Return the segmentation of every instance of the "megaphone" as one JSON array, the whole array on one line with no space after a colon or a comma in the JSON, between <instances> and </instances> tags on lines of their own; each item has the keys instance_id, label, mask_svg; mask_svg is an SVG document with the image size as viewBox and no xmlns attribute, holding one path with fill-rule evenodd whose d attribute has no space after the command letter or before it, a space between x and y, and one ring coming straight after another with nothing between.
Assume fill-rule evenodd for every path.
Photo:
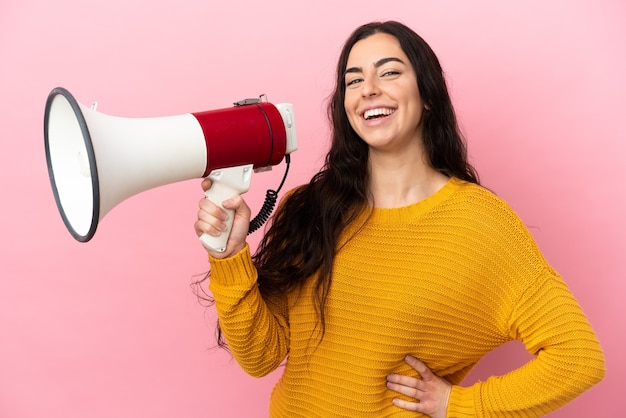
<instances>
[{"instance_id":1,"label":"megaphone","mask_svg":"<svg viewBox=\"0 0 626 418\"><path fill-rule=\"evenodd\" d=\"M68 90L58 86L50 92L45 106L44 129L45 148L48 171L56 203L66 227L77 241L87 242L94 236L99 222L114 207L129 197L152 188L189 179L208 177L212 179L213 185L206 193L206 197L220 206L222 201L249 190L252 172L278 164L298 148L293 105L286 103L274 105L261 99L246 99L228 108L154 118L127 118L107 115L77 102ZM225 231L217 237L204 234L200 239L205 247L218 251L225 250L233 219L231 210Z\"/></svg>"}]
</instances>

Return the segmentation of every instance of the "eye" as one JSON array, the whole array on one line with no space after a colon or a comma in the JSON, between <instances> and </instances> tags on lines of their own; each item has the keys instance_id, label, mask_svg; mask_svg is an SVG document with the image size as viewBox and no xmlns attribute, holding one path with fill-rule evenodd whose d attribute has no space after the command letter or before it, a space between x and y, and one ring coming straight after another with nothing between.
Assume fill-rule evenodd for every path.
<instances>
[{"instance_id":1,"label":"eye","mask_svg":"<svg viewBox=\"0 0 626 418\"><path fill-rule=\"evenodd\" d=\"M355 79L350 79L346 81L346 87L349 87L354 86L359 83L363 81L361 78L353 78Z\"/></svg>"},{"instance_id":2,"label":"eye","mask_svg":"<svg viewBox=\"0 0 626 418\"><path fill-rule=\"evenodd\" d=\"M381 75L381 77L387 77L396 76L401 74L400 71L394 70L385 70Z\"/></svg>"}]
</instances>

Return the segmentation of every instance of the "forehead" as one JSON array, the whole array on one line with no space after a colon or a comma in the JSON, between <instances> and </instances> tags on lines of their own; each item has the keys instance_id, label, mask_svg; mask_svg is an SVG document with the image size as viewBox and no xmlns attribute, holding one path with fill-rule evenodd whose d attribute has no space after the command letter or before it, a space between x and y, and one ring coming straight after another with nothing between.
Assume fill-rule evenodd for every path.
<instances>
[{"instance_id":1,"label":"forehead","mask_svg":"<svg viewBox=\"0 0 626 418\"><path fill-rule=\"evenodd\" d=\"M408 65L409 61L401 47L397 38L392 35L384 33L377 33L355 43L348 56L347 64L347 68L354 67L362 67L371 66L380 59L392 57L399 58Z\"/></svg>"}]
</instances>

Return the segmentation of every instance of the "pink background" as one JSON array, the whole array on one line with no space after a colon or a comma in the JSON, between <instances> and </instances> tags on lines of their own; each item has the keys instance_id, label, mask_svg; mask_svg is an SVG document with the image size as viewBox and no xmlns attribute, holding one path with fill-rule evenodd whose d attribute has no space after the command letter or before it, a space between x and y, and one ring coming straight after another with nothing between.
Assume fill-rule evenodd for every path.
<instances>
[{"instance_id":1,"label":"pink background","mask_svg":"<svg viewBox=\"0 0 626 418\"><path fill-rule=\"evenodd\" d=\"M198 181L192 180L145 192L119 205L103 220L94 239L86 245L74 241L61 222L49 184L43 145L43 109L50 89L65 86L85 105L98 100L100 112L129 117L153 117L229 107L233 101L266 93L272 103L292 102L296 110L300 148L295 154L287 188L306 181L319 168L328 142L324 103L332 87L334 65L342 42L357 25L371 20L398 19L416 29L431 44L444 65L463 130L468 137L471 158L481 174L483 183L506 199L527 223L549 261L563 274L595 328L606 352L608 371L606 379L552 417L625 416L623 380L626 370L623 310L626 209L624 187L626 68L626 5L622 0L486 1L281 1L156 1L2 0L0 7L0 188L2 195L0 229L0 416L12 418L65 417L265 417L269 394L278 374L257 380L245 375L225 352L214 350L214 313L198 305L189 283L207 270L205 255L193 232L197 200L202 196ZM465 383L509 370L528 359L519 345L510 344L486 357ZM283 165L271 172L255 175L247 198L255 210L267 188L276 187Z\"/></svg>"}]
</instances>

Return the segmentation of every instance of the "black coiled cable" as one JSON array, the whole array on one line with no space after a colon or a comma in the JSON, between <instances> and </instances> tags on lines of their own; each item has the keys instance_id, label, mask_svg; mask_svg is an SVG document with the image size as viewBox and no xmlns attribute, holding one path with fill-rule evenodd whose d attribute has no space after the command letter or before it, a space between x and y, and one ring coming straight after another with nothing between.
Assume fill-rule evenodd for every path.
<instances>
[{"instance_id":1,"label":"black coiled cable","mask_svg":"<svg viewBox=\"0 0 626 418\"><path fill-rule=\"evenodd\" d=\"M250 221L248 233L249 234L253 233L266 223L270 217L276 204L279 193L285 182L289 170L290 162L290 154L285 154L286 169L283 178L277 190L268 189L266 193L265 200L258 214Z\"/></svg>"}]
</instances>

